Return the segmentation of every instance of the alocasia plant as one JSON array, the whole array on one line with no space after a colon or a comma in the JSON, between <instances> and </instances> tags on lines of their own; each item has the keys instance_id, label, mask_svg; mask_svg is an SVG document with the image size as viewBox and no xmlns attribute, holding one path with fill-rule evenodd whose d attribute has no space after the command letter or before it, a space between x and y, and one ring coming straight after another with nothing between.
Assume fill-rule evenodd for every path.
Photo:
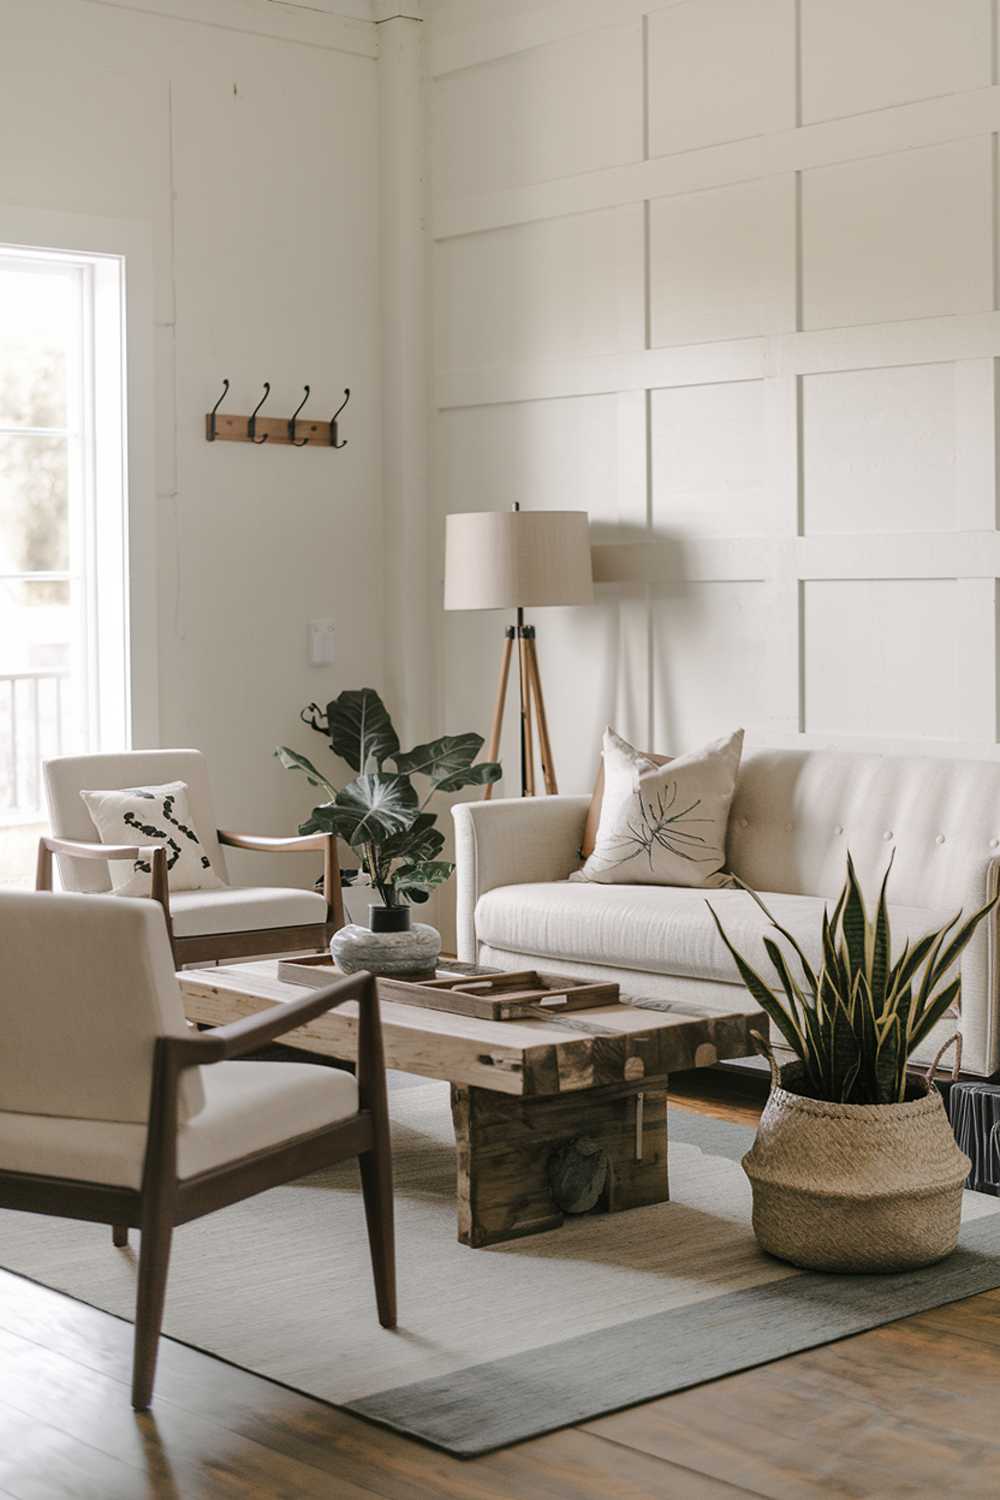
<instances>
[{"instance_id":1,"label":"alocasia plant","mask_svg":"<svg viewBox=\"0 0 1000 1500\"><path fill-rule=\"evenodd\" d=\"M340 789L303 754L283 745L273 752L285 768L299 771L327 796L300 827L300 833L333 832L350 843L384 904L391 907L427 901L431 890L449 878L455 866L439 857L446 841L427 805L436 792L452 792L497 781L502 773L498 762L475 762L484 740L475 732L442 737L404 753L386 707L372 688L344 691L323 710L313 702L300 714L304 723L327 739L333 752L357 775ZM429 784L420 795L411 777L423 776Z\"/></svg>"}]
</instances>

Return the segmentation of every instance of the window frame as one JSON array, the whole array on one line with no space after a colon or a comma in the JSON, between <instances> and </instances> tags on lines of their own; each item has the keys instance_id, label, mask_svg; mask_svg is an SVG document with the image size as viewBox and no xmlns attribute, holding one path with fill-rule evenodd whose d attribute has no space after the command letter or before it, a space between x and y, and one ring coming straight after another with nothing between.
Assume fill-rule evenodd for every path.
<instances>
[{"instance_id":1,"label":"window frame","mask_svg":"<svg viewBox=\"0 0 1000 1500\"><path fill-rule=\"evenodd\" d=\"M126 711L116 736L105 704L101 749L153 746L159 744L159 682L156 493L172 498L176 492L172 457L169 466L159 457L168 477L157 483L154 382L159 354L172 358L173 296L169 280L155 282L151 226L147 222L63 213L0 203L0 246L30 259L48 254L86 260L93 266L95 307L98 317L117 301L119 347L105 350L110 367L103 364L97 384L98 396L117 406L121 436L116 445L96 444L96 484L118 483L123 496L124 525L120 526L121 547L114 560L122 587L125 629L121 633L125 662ZM109 566L107 539L94 528L94 543L102 552L105 569ZM100 597L91 606L99 624L103 601ZM173 378L164 386L166 397L173 400ZM169 415L164 428L173 431ZM118 389L111 377L117 369Z\"/></svg>"}]
</instances>

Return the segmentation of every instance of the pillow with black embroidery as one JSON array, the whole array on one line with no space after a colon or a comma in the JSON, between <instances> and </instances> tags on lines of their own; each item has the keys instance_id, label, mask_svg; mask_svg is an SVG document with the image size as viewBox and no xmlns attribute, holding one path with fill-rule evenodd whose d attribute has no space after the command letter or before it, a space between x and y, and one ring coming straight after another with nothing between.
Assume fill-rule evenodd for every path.
<instances>
[{"instance_id":1,"label":"pillow with black embroidery","mask_svg":"<svg viewBox=\"0 0 1000 1500\"><path fill-rule=\"evenodd\" d=\"M171 891L221 888L224 884L214 870L195 829L189 808L187 783L177 782L158 786L117 790L84 791L80 793L102 842L109 845L164 845L167 851L168 883ZM114 893L127 896L151 896L151 860L139 859L133 863L123 860L109 861L108 866Z\"/></svg>"}]
</instances>

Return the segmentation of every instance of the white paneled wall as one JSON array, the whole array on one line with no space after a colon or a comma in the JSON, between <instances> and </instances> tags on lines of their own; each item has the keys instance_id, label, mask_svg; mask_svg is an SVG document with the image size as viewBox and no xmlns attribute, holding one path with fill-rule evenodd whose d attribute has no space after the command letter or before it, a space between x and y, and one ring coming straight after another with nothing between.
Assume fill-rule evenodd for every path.
<instances>
[{"instance_id":1,"label":"white paneled wall","mask_svg":"<svg viewBox=\"0 0 1000 1500\"><path fill-rule=\"evenodd\" d=\"M435 493L440 512L465 509L586 507L594 520L599 601L592 609L535 613L562 790L589 786L604 721L658 750L682 750L744 722L756 741L865 745L997 757L997 357L1000 353L997 289L997 22L990 0L438 0L429 25L436 343ZM441 684L448 727L487 726L503 620L464 614L442 621Z\"/></svg>"}]
</instances>

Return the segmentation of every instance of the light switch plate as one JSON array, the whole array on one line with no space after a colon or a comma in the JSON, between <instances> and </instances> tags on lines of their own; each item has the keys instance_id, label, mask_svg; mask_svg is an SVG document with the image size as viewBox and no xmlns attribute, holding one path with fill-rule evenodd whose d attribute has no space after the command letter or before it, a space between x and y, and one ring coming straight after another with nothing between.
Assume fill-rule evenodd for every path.
<instances>
[{"instance_id":1,"label":"light switch plate","mask_svg":"<svg viewBox=\"0 0 1000 1500\"><path fill-rule=\"evenodd\" d=\"M335 657L335 623L333 619L321 619L309 621L309 663L313 666L327 666L333 664Z\"/></svg>"}]
</instances>

